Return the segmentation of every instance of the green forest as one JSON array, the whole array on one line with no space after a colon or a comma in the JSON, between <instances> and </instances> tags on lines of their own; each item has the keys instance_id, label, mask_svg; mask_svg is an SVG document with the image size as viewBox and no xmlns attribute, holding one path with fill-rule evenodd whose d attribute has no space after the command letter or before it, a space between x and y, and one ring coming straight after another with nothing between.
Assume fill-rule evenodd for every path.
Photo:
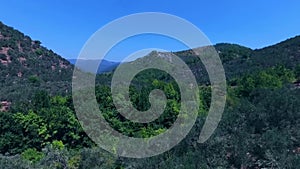
<instances>
[{"instance_id":1,"label":"green forest","mask_svg":"<svg viewBox=\"0 0 300 169\"><path fill-rule=\"evenodd\" d=\"M106 169L157 168L161 169L178 168L190 169L207 168L300 168L300 37L295 37L269 47L254 50L239 45L222 43L214 46L219 53L226 73L227 83L227 99L224 113L216 131L204 144L197 143L199 134L207 116L211 100L211 85L204 67L200 60L191 50L175 52L190 68L195 76L199 86L200 105L197 120L187 137L171 150L157 156L141 159L118 157L98 147L85 133L78 120L74 109L71 91L71 82L74 66L58 55L44 47L39 42L0 22L0 69L1 79L0 100L12 103L6 111L0 111L0 168L7 169L40 169L44 168L71 169L102 168ZM153 89L163 90L167 98L167 105L162 115L154 121L146 124L131 122L118 113L112 99L110 85L113 72L97 75L95 93L98 105L105 118L114 129L130 137L148 138L160 134L172 126L180 110L180 92L176 82L168 73L155 69L150 69L141 72L135 77L130 85L130 99L136 109L144 111L150 108L149 95Z\"/></svg>"}]
</instances>

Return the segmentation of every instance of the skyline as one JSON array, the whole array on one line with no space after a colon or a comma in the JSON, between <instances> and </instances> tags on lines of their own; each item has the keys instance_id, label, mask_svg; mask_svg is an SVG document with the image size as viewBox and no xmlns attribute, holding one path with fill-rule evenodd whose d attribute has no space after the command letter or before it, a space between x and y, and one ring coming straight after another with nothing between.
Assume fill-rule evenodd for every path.
<instances>
[{"instance_id":1,"label":"skyline","mask_svg":"<svg viewBox=\"0 0 300 169\"><path fill-rule=\"evenodd\" d=\"M252 48L252 49L261 48L277 43L300 34L300 22L298 18L300 2L293 0L288 3L277 1L267 1L261 2L257 0L249 2L242 2L233 0L224 2L208 1L199 2L191 0L183 1L175 0L171 2L155 0L149 1L143 0L137 1L113 0L108 2L88 1L74 1L66 0L63 5L59 0L41 2L31 1L22 2L22 1L13 0L5 3L5 7L1 11L0 19L3 23L16 29L31 37L32 39L41 41L42 45L68 59L77 57L82 47L91 35L106 24L120 17L135 13L146 12L160 12L172 14L187 20L195 25L204 32L213 44L220 43L233 43ZM138 50L145 48L160 48L171 51L177 51L186 49L184 45L177 42L169 38L155 35L146 35L144 36L137 36L127 39L113 48L106 59L113 61L117 61Z\"/></svg>"}]
</instances>

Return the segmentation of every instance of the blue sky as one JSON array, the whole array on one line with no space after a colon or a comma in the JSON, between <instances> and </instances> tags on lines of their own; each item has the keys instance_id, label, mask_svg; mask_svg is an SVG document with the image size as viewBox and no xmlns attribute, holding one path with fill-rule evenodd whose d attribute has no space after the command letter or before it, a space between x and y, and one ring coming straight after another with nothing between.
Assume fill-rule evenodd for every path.
<instances>
[{"instance_id":1,"label":"blue sky","mask_svg":"<svg viewBox=\"0 0 300 169\"><path fill-rule=\"evenodd\" d=\"M285 1L271 0L254 0L250 1L236 0L229 0L223 1L209 0L205 1L197 0L95 0L63 0L47 0L43 1L29 0L24 1L20 0L12 0L6 1L2 0L1 4L0 21L21 31L36 40L40 40L43 45L66 58L76 58L84 44L93 33L106 24L120 17L131 14L141 12L161 12L173 14L183 18L191 22L204 32L213 44L223 42L235 43L254 48L259 48L270 45L300 34L300 1L296 0ZM129 39L113 49L106 59L116 61L139 49L148 48L160 48L173 51L185 49L183 45L170 39L152 35L154 36L137 37Z\"/></svg>"}]
</instances>

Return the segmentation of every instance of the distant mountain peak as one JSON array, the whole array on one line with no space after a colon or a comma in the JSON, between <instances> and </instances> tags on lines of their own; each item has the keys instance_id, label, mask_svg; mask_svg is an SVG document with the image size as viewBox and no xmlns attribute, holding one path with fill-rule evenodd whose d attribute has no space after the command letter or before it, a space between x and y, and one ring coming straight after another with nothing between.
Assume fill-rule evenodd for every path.
<instances>
[{"instance_id":1,"label":"distant mountain peak","mask_svg":"<svg viewBox=\"0 0 300 169\"><path fill-rule=\"evenodd\" d=\"M97 72L96 73L103 73L110 72L116 68L120 63L121 62L115 62L106 60L88 59L80 59L80 62L76 66L83 71L93 73L95 73L92 69L96 66L98 66ZM68 59L68 60L71 64L75 65L78 60L79 59ZM98 63L100 63L99 67L98 64Z\"/></svg>"}]
</instances>

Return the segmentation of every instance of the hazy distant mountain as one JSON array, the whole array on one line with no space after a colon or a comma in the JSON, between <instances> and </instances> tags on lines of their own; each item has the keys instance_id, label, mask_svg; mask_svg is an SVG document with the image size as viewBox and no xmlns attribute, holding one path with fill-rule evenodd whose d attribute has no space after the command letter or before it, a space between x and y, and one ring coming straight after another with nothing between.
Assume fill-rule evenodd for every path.
<instances>
[{"instance_id":1,"label":"hazy distant mountain","mask_svg":"<svg viewBox=\"0 0 300 169\"><path fill-rule=\"evenodd\" d=\"M120 63L118 62L109 61L105 60L102 60L100 66L99 65L97 73L102 73L109 72L116 68ZM101 61L99 60L81 60L80 63L80 65L77 65L79 69L80 69L86 72L90 72L94 73L91 69L91 67L97 66L97 63ZM68 59L68 60L71 64L75 65L77 59Z\"/></svg>"}]
</instances>

